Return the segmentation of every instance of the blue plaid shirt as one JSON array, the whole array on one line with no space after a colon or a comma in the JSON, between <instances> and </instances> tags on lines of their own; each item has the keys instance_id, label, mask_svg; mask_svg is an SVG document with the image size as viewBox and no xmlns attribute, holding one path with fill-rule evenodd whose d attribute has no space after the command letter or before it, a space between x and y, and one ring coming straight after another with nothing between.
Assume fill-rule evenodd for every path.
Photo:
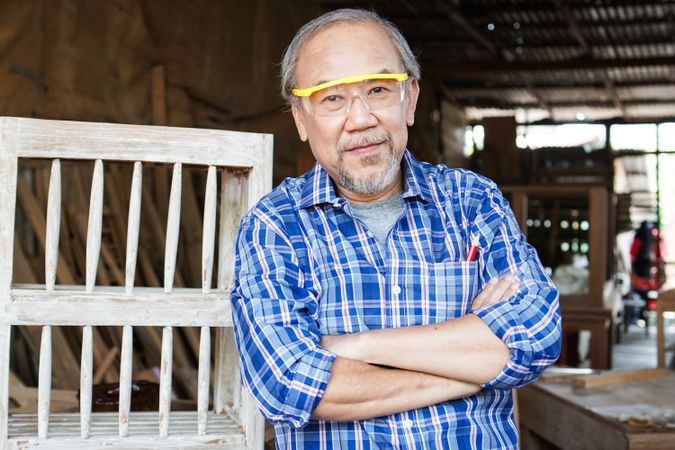
<instances>
[{"instance_id":1,"label":"blue plaid shirt","mask_svg":"<svg viewBox=\"0 0 675 450\"><path fill-rule=\"evenodd\" d=\"M534 249L525 242L507 203L493 182L471 172L417 162L407 150L402 163L405 178L401 214L382 249L360 220L354 218L347 200L337 196L328 173L318 164L302 177L287 180L265 197L243 218L238 238L236 262L236 280L232 295L235 334L240 354L242 381L267 419L274 423L278 449L312 448L359 449L395 448L424 449L456 448L489 449L517 448L517 432L513 416L512 389L533 381L559 356L561 331L557 290L544 272ZM510 361L502 372L480 392L469 397L370 420L342 422L314 421L309 417L325 391L335 355L319 347L321 334L336 335L384 328L423 325L460 317L469 313L479 316L510 349ZM511 271L521 279L521 291L509 301L471 311L471 302L490 278ZM480 244L476 262L465 262L468 247L477 238Z\"/></svg>"}]
</instances>

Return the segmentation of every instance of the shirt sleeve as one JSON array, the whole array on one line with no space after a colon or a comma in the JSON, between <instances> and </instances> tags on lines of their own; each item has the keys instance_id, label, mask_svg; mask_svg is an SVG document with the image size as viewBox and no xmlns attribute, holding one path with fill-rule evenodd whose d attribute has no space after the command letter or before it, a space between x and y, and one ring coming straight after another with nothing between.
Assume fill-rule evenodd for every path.
<instances>
[{"instance_id":1,"label":"shirt sleeve","mask_svg":"<svg viewBox=\"0 0 675 450\"><path fill-rule=\"evenodd\" d=\"M335 356L320 348L320 331L314 318L318 307L316 293L305 287L305 280L289 238L283 231L283 227L270 216L259 210L254 210L242 220L237 241L237 253L235 263L235 284L231 295L235 338L238 345L243 386L253 397L264 416L273 423L285 423L297 429L306 425L325 390Z\"/></svg>"},{"instance_id":2,"label":"shirt sleeve","mask_svg":"<svg viewBox=\"0 0 675 450\"><path fill-rule=\"evenodd\" d=\"M484 321L509 349L510 359L503 371L494 379L483 386L487 388L508 389L522 386L536 380L543 371L558 359L561 348L561 322L558 291L544 270L535 249L527 243L517 224L509 205L495 185L490 181L476 210L470 233L479 237L479 262L483 280L509 273L515 274L521 283L519 292L508 301L500 302L471 312Z\"/></svg>"}]
</instances>

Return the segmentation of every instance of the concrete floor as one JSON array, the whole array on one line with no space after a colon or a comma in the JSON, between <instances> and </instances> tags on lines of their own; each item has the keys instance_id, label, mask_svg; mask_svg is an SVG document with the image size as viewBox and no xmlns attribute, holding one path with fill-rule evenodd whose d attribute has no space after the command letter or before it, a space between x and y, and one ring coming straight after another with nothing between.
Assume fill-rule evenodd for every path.
<instances>
[{"instance_id":1,"label":"concrete floor","mask_svg":"<svg viewBox=\"0 0 675 450\"><path fill-rule=\"evenodd\" d=\"M648 368L655 368L657 364L656 345L656 329L654 325L650 326L648 336L645 332L645 328L637 325L631 325L625 334L621 329L621 342L618 344L614 343L612 350L612 361L614 369L621 369L628 370ZM670 321L668 326L667 345L671 344L675 338L675 321ZM673 370L675 362L673 353L666 353L666 363Z\"/></svg>"}]
</instances>

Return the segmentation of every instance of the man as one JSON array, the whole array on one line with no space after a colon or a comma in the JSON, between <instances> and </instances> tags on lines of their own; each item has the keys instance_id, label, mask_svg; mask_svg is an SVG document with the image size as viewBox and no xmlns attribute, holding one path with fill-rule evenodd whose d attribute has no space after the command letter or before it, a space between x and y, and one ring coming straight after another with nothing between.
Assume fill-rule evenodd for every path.
<instances>
[{"instance_id":1,"label":"man","mask_svg":"<svg viewBox=\"0 0 675 450\"><path fill-rule=\"evenodd\" d=\"M420 163L406 150L407 127L413 124L421 71L407 43L395 27L372 12L346 9L326 14L304 25L289 46L282 62L282 86L301 139L308 140L318 164L300 178L286 180L244 216L238 238L235 285L232 295L234 321L244 384L268 420L274 422L277 448L481 448L518 448L511 389L532 381L559 356L560 322L557 292L542 268L534 250L525 243L506 201L493 183L471 172Z\"/></svg>"}]
</instances>

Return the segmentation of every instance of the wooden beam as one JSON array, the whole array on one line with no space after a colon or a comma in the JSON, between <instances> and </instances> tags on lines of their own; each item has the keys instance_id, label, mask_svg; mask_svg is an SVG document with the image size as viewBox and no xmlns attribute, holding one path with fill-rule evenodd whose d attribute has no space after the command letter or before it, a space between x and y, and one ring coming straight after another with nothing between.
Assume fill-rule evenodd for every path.
<instances>
[{"instance_id":1,"label":"wooden beam","mask_svg":"<svg viewBox=\"0 0 675 450\"><path fill-rule=\"evenodd\" d=\"M582 376L574 380L573 384L575 388L588 389L609 386L619 384L624 384L641 381L665 378L669 372L663 368L652 368L632 371L611 371L598 374L588 375Z\"/></svg>"}]
</instances>

